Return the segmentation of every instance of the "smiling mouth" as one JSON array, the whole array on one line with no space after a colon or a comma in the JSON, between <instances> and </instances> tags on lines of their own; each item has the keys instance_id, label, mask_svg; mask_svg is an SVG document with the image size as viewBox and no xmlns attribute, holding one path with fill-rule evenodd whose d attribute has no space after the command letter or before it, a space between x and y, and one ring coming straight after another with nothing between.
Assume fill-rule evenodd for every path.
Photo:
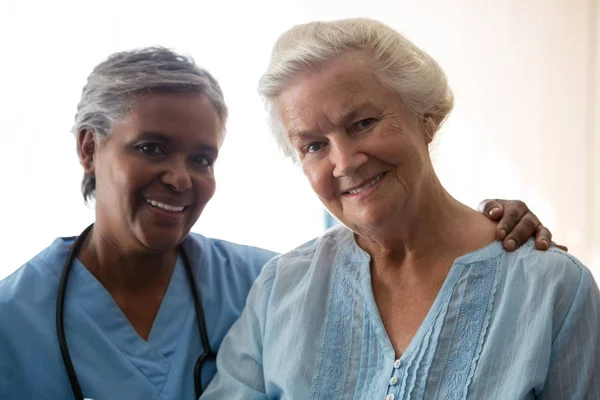
<instances>
[{"instance_id":1,"label":"smiling mouth","mask_svg":"<svg viewBox=\"0 0 600 400\"><path fill-rule=\"evenodd\" d=\"M357 194L371 187L377 183L385 174L385 172L378 175L370 181L358 188L350 190L344 193L354 194Z\"/></svg>"},{"instance_id":2,"label":"smiling mouth","mask_svg":"<svg viewBox=\"0 0 600 400\"><path fill-rule=\"evenodd\" d=\"M176 213L180 213L186 210L189 206L174 206L159 202L154 200L148 199L144 199L145 202L150 205L156 208L169 212Z\"/></svg>"}]
</instances>

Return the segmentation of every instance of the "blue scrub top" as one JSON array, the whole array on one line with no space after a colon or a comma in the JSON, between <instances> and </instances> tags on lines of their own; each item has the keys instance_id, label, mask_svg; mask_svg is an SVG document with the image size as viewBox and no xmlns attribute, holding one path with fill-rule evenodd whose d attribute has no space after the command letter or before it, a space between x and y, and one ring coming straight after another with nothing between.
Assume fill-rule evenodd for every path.
<instances>
[{"instance_id":1,"label":"blue scrub top","mask_svg":"<svg viewBox=\"0 0 600 400\"><path fill-rule=\"evenodd\" d=\"M193 368L202 350L193 300L182 262L179 258L147 342L142 339L127 320L110 295L88 270L77 260L72 266L65 302L65 333L76 373L85 397L95 399L164 399L194 399ZM0 282L0 399L74 399L62 360L56 334L55 311L59 280L73 238L58 238L47 248L10 276ZM207 238L197 234L190 234L183 244L192 265L202 299L211 349L218 349L224 336L243 309L248 291L263 266L275 253L265 250ZM202 370L202 382L204 389L216 371L215 361L209 361Z\"/></svg>"}]
</instances>

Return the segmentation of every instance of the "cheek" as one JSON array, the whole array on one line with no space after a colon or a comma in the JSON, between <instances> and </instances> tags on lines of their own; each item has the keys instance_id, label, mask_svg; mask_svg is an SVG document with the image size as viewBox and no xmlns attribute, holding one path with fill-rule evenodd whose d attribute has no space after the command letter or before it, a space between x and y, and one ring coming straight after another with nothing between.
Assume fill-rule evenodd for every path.
<instances>
[{"instance_id":1,"label":"cheek","mask_svg":"<svg viewBox=\"0 0 600 400\"><path fill-rule=\"evenodd\" d=\"M138 175L142 169L131 168L127 163L120 163L109 159L105 159L98 163L96 170L96 190L97 198L104 198L112 203L118 202L128 196L136 182L139 180Z\"/></svg>"},{"instance_id":2,"label":"cheek","mask_svg":"<svg viewBox=\"0 0 600 400\"><path fill-rule=\"evenodd\" d=\"M312 163L306 162L302 164L303 171L309 182L313 190L321 200L329 200L334 197L333 176L333 170L328 166L326 162L314 162Z\"/></svg>"},{"instance_id":3,"label":"cheek","mask_svg":"<svg viewBox=\"0 0 600 400\"><path fill-rule=\"evenodd\" d=\"M112 177L114 184L114 189L121 191L122 195L133 195L137 196L137 193L151 182L155 174L154 170L146 164L125 163L120 165L115 165L112 170L113 172Z\"/></svg>"},{"instance_id":4,"label":"cheek","mask_svg":"<svg viewBox=\"0 0 600 400\"><path fill-rule=\"evenodd\" d=\"M196 182L196 195L198 200L200 204L204 205L213 197L216 190L216 182L214 177L201 177Z\"/></svg>"},{"instance_id":5,"label":"cheek","mask_svg":"<svg viewBox=\"0 0 600 400\"><path fill-rule=\"evenodd\" d=\"M396 167L396 169L407 171L417 171L423 168L428 159L428 145L423 141L419 131L402 130L401 126L392 124L379 132L376 139L372 141L373 146L369 151L383 162Z\"/></svg>"},{"instance_id":6,"label":"cheek","mask_svg":"<svg viewBox=\"0 0 600 400\"><path fill-rule=\"evenodd\" d=\"M130 211L135 211L147 187L157 180L160 175L160 171L153 165L147 162L139 161L132 157L121 157L118 161L110 160L112 161L105 177L106 181L105 188L108 193L108 201L112 203L117 207L131 209Z\"/></svg>"}]
</instances>

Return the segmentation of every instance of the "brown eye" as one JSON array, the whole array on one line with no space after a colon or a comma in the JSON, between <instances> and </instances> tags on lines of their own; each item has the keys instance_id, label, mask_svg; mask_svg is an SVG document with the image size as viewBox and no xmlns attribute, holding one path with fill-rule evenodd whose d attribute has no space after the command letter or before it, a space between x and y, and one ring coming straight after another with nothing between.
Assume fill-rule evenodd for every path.
<instances>
[{"instance_id":1,"label":"brown eye","mask_svg":"<svg viewBox=\"0 0 600 400\"><path fill-rule=\"evenodd\" d=\"M142 153L149 155L158 155L165 154L164 150L157 144L153 143L146 143L138 146L137 145L137 150L141 152Z\"/></svg>"},{"instance_id":2,"label":"brown eye","mask_svg":"<svg viewBox=\"0 0 600 400\"><path fill-rule=\"evenodd\" d=\"M200 155L195 157L194 158L194 162L204 167L209 167L213 165L215 160L211 157L206 155Z\"/></svg>"}]
</instances>

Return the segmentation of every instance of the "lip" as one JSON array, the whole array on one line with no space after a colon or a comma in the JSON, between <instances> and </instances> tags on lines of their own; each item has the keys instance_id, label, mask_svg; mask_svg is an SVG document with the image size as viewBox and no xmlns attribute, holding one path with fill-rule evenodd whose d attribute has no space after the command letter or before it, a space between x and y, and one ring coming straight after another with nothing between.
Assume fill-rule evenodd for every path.
<instances>
[{"instance_id":1,"label":"lip","mask_svg":"<svg viewBox=\"0 0 600 400\"><path fill-rule=\"evenodd\" d=\"M176 208L181 207L189 207L191 203L190 201L185 201L182 199L173 199L175 198L159 195L147 195L142 197L145 202L149 201L153 201L164 204L168 206Z\"/></svg>"},{"instance_id":2,"label":"lip","mask_svg":"<svg viewBox=\"0 0 600 400\"><path fill-rule=\"evenodd\" d=\"M167 198L163 196L143 196L143 202L153 214L172 220L178 220L186 216L189 209L190 204L170 198ZM184 208L181 210L169 210L159 206L150 202L159 203L164 206L171 208Z\"/></svg>"},{"instance_id":3,"label":"lip","mask_svg":"<svg viewBox=\"0 0 600 400\"><path fill-rule=\"evenodd\" d=\"M145 202L144 201L144 205L150 213L162 221L169 221L173 223L180 223L186 219L188 214L188 208L185 208L183 211L175 212L168 211L154 206Z\"/></svg>"},{"instance_id":4,"label":"lip","mask_svg":"<svg viewBox=\"0 0 600 400\"><path fill-rule=\"evenodd\" d=\"M368 179L364 180L361 184L345 189L342 194L345 197L355 199L361 199L368 196L378 189L381 185L387 174L387 171L380 173L373 176ZM379 179L373 185L368 187L357 193L350 193L351 190L355 190L365 186L375 179Z\"/></svg>"},{"instance_id":5,"label":"lip","mask_svg":"<svg viewBox=\"0 0 600 400\"><path fill-rule=\"evenodd\" d=\"M341 192L344 194L351 194L349 193L351 190L355 190L361 187L362 187L370 182L380 176L381 176L382 179L387 172L383 172L376 174L365 180L359 184L356 185L348 188L346 188Z\"/></svg>"}]
</instances>

